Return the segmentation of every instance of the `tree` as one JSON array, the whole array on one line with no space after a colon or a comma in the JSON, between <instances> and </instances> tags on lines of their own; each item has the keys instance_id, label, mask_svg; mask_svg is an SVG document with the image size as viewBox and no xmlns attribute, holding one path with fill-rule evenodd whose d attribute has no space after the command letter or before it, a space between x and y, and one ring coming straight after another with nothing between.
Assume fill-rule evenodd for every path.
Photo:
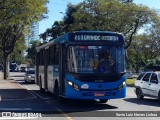
<instances>
[{"instance_id":1,"label":"tree","mask_svg":"<svg viewBox=\"0 0 160 120\"><path fill-rule=\"evenodd\" d=\"M123 3L128 3L126 4L130 3L133 3L133 0L118 0Z\"/></svg>"},{"instance_id":2,"label":"tree","mask_svg":"<svg viewBox=\"0 0 160 120\"><path fill-rule=\"evenodd\" d=\"M158 21L158 19L154 19L158 16L157 13L153 10L152 10L145 6L140 6L135 4L131 2L129 2L126 4L124 4L118 0L85 0L84 2L80 4L77 11L73 14L74 20L75 22L69 27L70 31L81 30L96 30L113 31L123 33L126 38L126 44L125 48L127 49L130 46L133 39L134 35L136 35L137 31L145 25L151 23L153 19Z\"/></svg>"},{"instance_id":3,"label":"tree","mask_svg":"<svg viewBox=\"0 0 160 120\"><path fill-rule=\"evenodd\" d=\"M48 28L44 33L40 34L40 38L44 39L43 40L43 42L47 42L49 37L51 41L53 39L54 39L61 35L65 33L64 26L64 22L62 21L55 21L53 25L52 24L52 28Z\"/></svg>"},{"instance_id":4,"label":"tree","mask_svg":"<svg viewBox=\"0 0 160 120\"><path fill-rule=\"evenodd\" d=\"M24 52L27 48L25 41L25 40L23 37L22 40L16 41L16 43L13 51L10 56L10 62L15 62L19 64L26 62L25 61Z\"/></svg>"},{"instance_id":5,"label":"tree","mask_svg":"<svg viewBox=\"0 0 160 120\"><path fill-rule=\"evenodd\" d=\"M79 5L72 5L70 2L67 6L66 12L64 17L63 20L64 22L65 32L69 32L70 30L70 28L73 24L75 22L74 13L76 13L78 9Z\"/></svg>"},{"instance_id":6,"label":"tree","mask_svg":"<svg viewBox=\"0 0 160 120\"><path fill-rule=\"evenodd\" d=\"M158 15L157 18L153 19L151 23L144 28L144 30L143 34L138 35L135 37L134 38L133 42L131 46L128 50L129 62L136 70L137 71L141 68L150 65L159 65L160 61L160 22L158 22L156 21L158 20L156 19L160 17Z\"/></svg>"},{"instance_id":7,"label":"tree","mask_svg":"<svg viewBox=\"0 0 160 120\"><path fill-rule=\"evenodd\" d=\"M40 20L44 17L44 13L48 12L47 11L46 6L45 6L48 1L49 0L34 0L34 2L31 0L9 0L4 0L0 2L0 10L1 8L0 14L1 18L0 16L0 50L2 51L4 60L4 79L6 79L8 75L7 76L7 71L8 57L12 52L14 49L14 48L16 41L20 41L25 36L25 32L29 27L31 23L31 22Z\"/></svg>"},{"instance_id":8,"label":"tree","mask_svg":"<svg viewBox=\"0 0 160 120\"><path fill-rule=\"evenodd\" d=\"M45 43L47 41L49 40L47 39L52 40L65 33L70 31L71 26L72 26L75 21L73 14L76 13L77 9L78 11L78 6L80 5L72 5L70 2L67 6L67 9L64 17L63 20L59 21L55 21L52 26L52 27L47 29L45 32L40 35L40 39L41 37Z\"/></svg>"},{"instance_id":9,"label":"tree","mask_svg":"<svg viewBox=\"0 0 160 120\"><path fill-rule=\"evenodd\" d=\"M136 70L137 71L141 68L147 66L151 64L155 64L160 56L160 43L159 39L157 39L156 35L152 34L142 34L144 35L140 35L134 38L135 39L131 46L128 50L128 55L129 60L132 65Z\"/></svg>"},{"instance_id":10,"label":"tree","mask_svg":"<svg viewBox=\"0 0 160 120\"><path fill-rule=\"evenodd\" d=\"M36 48L40 43L40 41L32 41L31 44L32 44L30 48L27 49L28 55L27 54L27 59L31 59L32 60L32 64L35 65L35 60L36 52Z\"/></svg>"},{"instance_id":11,"label":"tree","mask_svg":"<svg viewBox=\"0 0 160 120\"><path fill-rule=\"evenodd\" d=\"M8 25L10 26L6 26L2 27L1 25L0 29L1 33L0 34L1 41L0 42L1 42L0 46L0 50L2 50L3 58L4 59L3 62L4 68L3 66L4 70L4 79L8 78L7 77L8 66L7 68L7 66L9 62L9 58L8 57L14 49L15 44L17 40L22 38L22 34L21 32L23 31L21 31L23 27L24 26L14 25Z\"/></svg>"}]
</instances>

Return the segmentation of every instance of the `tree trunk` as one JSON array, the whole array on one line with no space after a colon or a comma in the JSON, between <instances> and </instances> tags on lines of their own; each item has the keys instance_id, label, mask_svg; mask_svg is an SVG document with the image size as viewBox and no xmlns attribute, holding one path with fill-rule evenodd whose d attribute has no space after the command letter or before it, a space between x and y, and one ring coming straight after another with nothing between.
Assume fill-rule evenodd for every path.
<instances>
[{"instance_id":1,"label":"tree trunk","mask_svg":"<svg viewBox=\"0 0 160 120\"><path fill-rule=\"evenodd\" d=\"M7 54L3 54L4 60L4 65L3 63L4 67L3 65L4 70L4 74L3 78L6 79L7 79L7 78L9 74L9 65L8 67L9 63L9 58Z\"/></svg>"}]
</instances>

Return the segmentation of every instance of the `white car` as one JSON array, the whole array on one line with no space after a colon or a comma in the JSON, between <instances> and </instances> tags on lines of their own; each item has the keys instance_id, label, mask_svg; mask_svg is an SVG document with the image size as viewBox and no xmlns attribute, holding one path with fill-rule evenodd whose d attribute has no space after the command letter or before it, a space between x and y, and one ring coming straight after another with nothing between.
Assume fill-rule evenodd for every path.
<instances>
[{"instance_id":1,"label":"white car","mask_svg":"<svg viewBox=\"0 0 160 120\"><path fill-rule=\"evenodd\" d=\"M135 81L135 92L137 96L138 99L143 99L145 95L146 96L153 97L158 99L160 102L160 72L154 72L150 71L152 72L145 72L141 73Z\"/></svg>"},{"instance_id":2,"label":"white car","mask_svg":"<svg viewBox=\"0 0 160 120\"><path fill-rule=\"evenodd\" d=\"M25 79L24 77L25 81L26 82L35 82L35 70L33 69L29 69L31 70L27 70L25 74Z\"/></svg>"}]
</instances>

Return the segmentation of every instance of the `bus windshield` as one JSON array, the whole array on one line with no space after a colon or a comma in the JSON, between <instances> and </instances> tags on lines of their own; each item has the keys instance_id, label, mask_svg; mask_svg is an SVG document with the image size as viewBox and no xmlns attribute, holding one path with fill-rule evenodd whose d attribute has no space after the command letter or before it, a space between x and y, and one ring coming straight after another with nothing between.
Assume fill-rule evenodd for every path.
<instances>
[{"instance_id":1,"label":"bus windshield","mask_svg":"<svg viewBox=\"0 0 160 120\"><path fill-rule=\"evenodd\" d=\"M115 73L119 73L124 72L124 52L124 48L119 46L120 47L116 46L70 46L68 47L67 56L67 67L69 72L78 73Z\"/></svg>"}]
</instances>

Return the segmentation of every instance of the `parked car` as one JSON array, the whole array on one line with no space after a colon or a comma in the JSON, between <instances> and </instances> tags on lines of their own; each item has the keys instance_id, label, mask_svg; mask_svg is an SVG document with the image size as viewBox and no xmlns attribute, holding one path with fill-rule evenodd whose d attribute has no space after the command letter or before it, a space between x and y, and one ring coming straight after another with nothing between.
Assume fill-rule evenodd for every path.
<instances>
[{"instance_id":1,"label":"parked car","mask_svg":"<svg viewBox=\"0 0 160 120\"><path fill-rule=\"evenodd\" d=\"M151 72L145 72L141 73L135 81L135 92L137 96L138 99L143 99L145 95L146 96L153 97L158 99L160 102L160 72L155 72L149 71Z\"/></svg>"},{"instance_id":2,"label":"parked car","mask_svg":"<svg viewBox=\"0 0 160 120\"><path fill-rule=\"evenodd\" d=\"M26 82L35 82L35 69L30 69L26 71L25 74L25 79L24 77L25 81Z\"/></svg>"},{"instance_id":3,"label":"parked car","mask_svg":"<svg viewBox=\"0 0 160 120\"><path fill-rule=\"evenodd\" d=\"M133 75L131 71L127 71L126 74L126 78L133 78Z\"/></svg>"},{"instance_id":4,"label":"parked car","mask_svg":"<svg viewBox=\"0 0 160 120\"><path fill-rule=\"evenodd\" d=\"M27 70L27 64L20 64L18 67L18 71L21 72L26 72Z\"/></svg>"}]
</instances>

